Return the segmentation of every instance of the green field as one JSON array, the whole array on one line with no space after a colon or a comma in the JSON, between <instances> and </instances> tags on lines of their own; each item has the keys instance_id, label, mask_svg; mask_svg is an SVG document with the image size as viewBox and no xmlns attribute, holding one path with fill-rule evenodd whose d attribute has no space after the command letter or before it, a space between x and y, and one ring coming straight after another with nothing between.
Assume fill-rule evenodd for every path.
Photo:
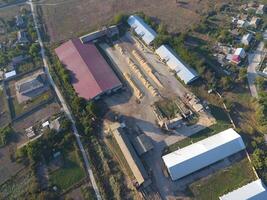
<instances>
[{"instance_id":1,"label":"green field","mask_svg":"<svg viewBox=\"0 0 267 200\"><path fill-rule=\"evenodd\" d=\"M16 97L12 98L11 103L11 110L13 117L16 116L18 116L24 113L29 111L38 105L48 100L52 97L52 93L51 90L47 90L49 91L46 91L42 94L29 101L28 102L19 104Z\"/></svg>"},{"instance_id":2,"label":"green field","mask_svg":"<svg viewBox=\"0 0 267 200\"><path fill-rule=\"evenodd\" d=\"M85 171L84 170L80 165L79 162L80 162L78 156L75 152L71 152L64 161L64 165L60 168L50 174L49 179L52 184L52 185L56 185L59 189L64 191L65 190L69 188L74 184L78 182L83 179L86 175Z\"/></svg>"},{"instance_id":3,"label":"green field","mask_svg":"<svg viewBox=\"0 0 267 200\"><path fill-rule=\"evenodd\" d=\"M254 180L256 180L256 177L250 164L248 159L246 158L241 161L225 169L223 169L217 172L209 178L205 178L196 182L195 182L189 186L190 189L197 200L218 200L220 196L238 188Z\"/></svg>"},{"instance_id":4,"label":"green field","mask_svg":"<svg viewBox=\"0 0 267 200\"><path fill-rule=\"evenodd\" d=\"M0 185L0 199L22 199L26 197L24 195L27 191L28 187L30 187L31 183L32 182L34 177L33 176L29 171L25 170L23 170L14 176L4 183L5 184Z\"/></svg>"}]
</instances>

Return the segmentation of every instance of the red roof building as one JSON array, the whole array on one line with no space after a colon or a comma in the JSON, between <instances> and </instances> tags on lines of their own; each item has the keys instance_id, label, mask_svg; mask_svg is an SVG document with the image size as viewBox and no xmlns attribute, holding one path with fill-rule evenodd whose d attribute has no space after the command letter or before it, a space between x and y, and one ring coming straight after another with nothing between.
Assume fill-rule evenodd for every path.
<instances>
[{"instance_id":1,"label":"red roof building","mask_svg":"<svg viewBox=\"0 0 267 200\"><path fill-rule=\"evenodd\" d=\"M241 61L240 56L238 55L233 55L231 61L231 62L235 64L239 64Z\"/></svg>"},{"instance_id":2,"label":"red roof building","mask_svg":"<svg viewBox=\"0 0 267 200\"><path fill-rule=\"evenodd\" d=\"M90 43L86 44L81 43L80 39L72 39L55 49L56 54L60 60L71 73L72 80L72 84L79 97L80 96L88 100L98 98L102 94L109 93L118 89L122 86L122 84L106 61L102 56L94 44Z\"/></svg>"}]
</instances>

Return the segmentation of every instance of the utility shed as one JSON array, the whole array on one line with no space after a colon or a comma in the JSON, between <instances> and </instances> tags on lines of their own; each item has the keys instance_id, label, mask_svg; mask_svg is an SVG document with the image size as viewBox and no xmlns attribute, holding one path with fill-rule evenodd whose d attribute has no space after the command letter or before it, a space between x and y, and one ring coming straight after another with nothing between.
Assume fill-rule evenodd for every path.
<instances>
[{"instance_id":1,"label":"utility shed","mask_svg":"<svg viewBox=\"0 0 267 200\"><path fill-rule=\"evenodd\" d=\"M162 157L165 164L167 168L172 180L176 180L190 174L194 172L210 165L225 158L242 150L245 149L245 146L242 139L240 135L231 128L222 132L183 148L168 154Z\"/></svg>"},{"instance_id":2,"label":"utility shed","mask_svg":"<svg viewBox=\"0 0 267 200\"><path fill-rule=\"evenodd\" d=\"M118 127L120 128L117 128L112 131L115 138L131 170L137 182L140 187L145 181L148 177L147 173L141 161L132 146L128 138L125 134L122 127Z\"/></svg>"},{"instance_id":3,"label":"utility shed","mask_svg":"<svg viewBox=\"0 0 267 200\"><path fill-rule=\"evenodd\" d=\"M221 200L237 200L235 199L242 200L266 200L267 198L267 193L266 188L261 179L256 180L244 186L226 194L218 198Z\"/></svg>"},{"instance_id":4,"label":"utility shed","mask_svg":"<svg viewBox=\"0 0 267 200\"><path fill-rule=\"evenodd\" d=\"M140 156L149 151L153 149L153 145L149 138L144 134L142 134L140 135L135 138L133 143L136 150L139 156Z\"/></svg>"},{"instance_id":5,"label":"utility shed","mask_svg":"<svg viewBox=\"0 0 267 200\"><path fill-rule=\"evenodd\" d=\"M166 45L162 45L155 51L157 55L161 58L161 60L167 64L170 69L175 71L178 77L187 84L188 84L198 78L198 76L197 72L188 66L187 66L183 63L179 57L170 47Z\"/></svg>"},{"instance_id":6,"label":"utility shed","mask_svg":"<svg viewBox=\"0 0 267 200\"><path fill-rule=\"evenodd\" d=\"M148 45L150 45L155 38L156 38L157 34L150 26L143 21L139 16L135 15L131 15L128 19L127 21L131 28L134 29L135 33L140 37L141 37L144 42Z\"/></svg>"}]
</instances>

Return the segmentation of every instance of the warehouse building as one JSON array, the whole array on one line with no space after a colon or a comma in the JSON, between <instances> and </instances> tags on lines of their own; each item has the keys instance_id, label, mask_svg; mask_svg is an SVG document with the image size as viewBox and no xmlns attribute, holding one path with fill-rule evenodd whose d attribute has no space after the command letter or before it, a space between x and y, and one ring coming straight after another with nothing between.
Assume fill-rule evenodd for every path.
<instances>
[{"instance_id":1,"label":"warehouse building","mask_svg":"<svg viewBox=\"0 0 267 200\"><path fill-rule=\"evenodd\" d=\"M212 136L205 139L183 148L168 154L162 157L166 167L173 181L183 177L212 164L223 159L240 151L246 149L242 139L240 135L231 128Z\"/></svg>"},{"instance_id":2,"label":"warehouse building","mask_svg":"<svg viewBox=\"0 0 267 200\"><path fill-rule=\"evenodd\" d=\"M100 98L101 95L105 94L109 94L118 90L122 85L120 81L116 75L93 43L84 44L78 39L72 39L55 49L55 51L62 64L70 71L72 80L72 84L78 96L85 98L87 100Z\"/></svg>"},{"instance_id":3,"label":"warehouse building","mask_svg":"<svg viewBox=\"0 0 267 200\"><path fill-rule=\"evenodd\" d=\"M235 199L242 200L266 200L267 198L267 193L266 188L261 179L256 180L246 185L220 197L218 198L221 200L237 200Z\"/></svg>"},{"instance_id":4,"label":"warehouse building","mask_svg":"<svg viewBox=\"0 0 267 200\"><path fill-rule=\"evenodd\" d=\"M160 57L162 61L166 63L171 70L175 71L178 77L187 84L188 84L192 82L198 78L196 71L189 67L184 64L179 57L170 47L166 45L162 45L156 50L156 54Z\"/></svg>"},{"instance_id":5,"label":"warehouse building","mask_svg":"<svg viewBox=\"0 0 267 200\"><path fill-rule=\"evenodd\" d=\"M148 175L140 159L136 153L133 147L124 131L124 124L122 125L118 123L116 123L112 125L111 130L115 139L119 146L124 156L124 157L128 164L136 180L136 187L143 185L143 187L151 182L151 181L152 180L148 179Z\"/></svg>"},{"instance_id":6,"label":"warehouse building","mask_svg":"<svg viewBox=\"0 0 267 200\"><path fill-rule=\"evenodd\" d=\"M147 45L151 45L151 44L156 37L157 35L157 33L138 16L136 15L131 15L128 19L127 21L130 26L135 32Z\"/></svg>"}]
</instances>

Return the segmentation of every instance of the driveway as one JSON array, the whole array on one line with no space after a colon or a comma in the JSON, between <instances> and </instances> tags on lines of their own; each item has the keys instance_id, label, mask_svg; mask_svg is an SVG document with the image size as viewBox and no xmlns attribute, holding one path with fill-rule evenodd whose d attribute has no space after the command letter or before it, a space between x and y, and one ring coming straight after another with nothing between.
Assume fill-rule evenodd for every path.
<instances>
[{"instance_id":1,"label":"driveway","mask_svg":"<svg viewBox=\"0 0 267 200\"><path fill-rule=\"evenodd\" d=\"M249 64L247 69L248 77L248 82L250 91L252 96L256 98L258 98L258 93L256 87L255 82L257 75L256 69L260 63L263 55L264 55L263 48L264 50L264 42L260 42L256 50L248 55L248 60Z\"/></svg>"}]
</instances>

